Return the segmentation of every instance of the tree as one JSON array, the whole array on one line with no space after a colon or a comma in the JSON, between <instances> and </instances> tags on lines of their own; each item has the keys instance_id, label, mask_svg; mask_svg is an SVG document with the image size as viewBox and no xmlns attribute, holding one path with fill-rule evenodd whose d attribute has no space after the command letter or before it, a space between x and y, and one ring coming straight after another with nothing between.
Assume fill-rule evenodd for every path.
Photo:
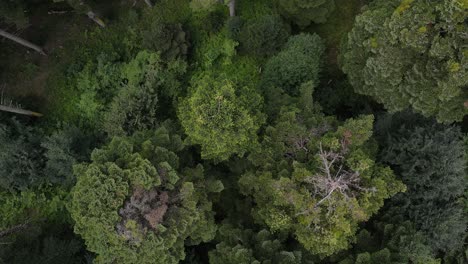
<instances>
[{"instance_id":1,"label":"tree","mask_svg":"<svg viewBox=\"0 0 468 264\"><path fill-rule=\"evenodd\" d=\"M75 232L83 237L89 250L97 254L96 263L177 263L185 257L184 244L193 245L211 240L216 232L211 204L208 198L209 193L222 191L223 185L218 181L203 176L203 168L200 164L194 168L183 169L178 155L183 149L182 141L172 128L171 124L167 122L154 131L140 132L130 137L115 137L105 148L94 150L91 157L92 163L77 166L75 171L78 177L77 183L71 193L72 199L70 211L75 223Z\"/></svg>"},{"instance_id":2,"label":"tree","mask_svg":"<svg viewBox=\"0 0 468 264\"><path fill-rule=\"evenodd\" d=\"M219 3L227 5L229 9L229 13L230 17L235 17L236 15L236 0L192 0L190 3L191 8L195 11L207 10L209 11L213 10L214 6Z\"/></svg>"},{"instance_id":3,"label":"tree","mask_svg":"<svg viewBox=\"0 0 468 264\"><path fill-rule=\"evenodd\" d=\"M396 0L389 1L381 0L372 2L362 14L357 17L353 30L349 33L348 38L342 49L342 69L347 75L356 92L371 96L386 107L391 112L399 111L410 107L425 116L435 116L439 122L460 121L468 112L466 101L468 93L466 89L468 82L467 60L468 54L463 47L467 37L466 13L468 9L467 5L458 0L430 2L426 1Z\"/></svg>"},{"instance_id":4,"label":"tree","mask_svg":"<svg viewBox=\"0 0 468 264\"><path fill-rule=\"evenodd\" d=\"M432 250L427 244L424 235L417 231L411 222L407 221L396 225L380 222L377 223L372 226L372 230L377 230L372 234L368 230L364 229L359 232L357 236L357 241L351 250L347 253L345 258L337 257L335 261L331 261L332 263L347 264L370 264L377 263L386 264L403 263L426 264L441 264L440 259L434 258Z\"/></svg>"},{"instance_id":5,"label":"tree","mask_svg":"<svg viewBox=\"0 0 468 264\"><path fill-rule=\"evenodd\" d=\"M43 150L40 146L42 135L41 131L27 126L14 119L10 119L6 124L0 124L0 188L12 191L19 190L24 190L32 186L37 186L44 182L44 175L42 170L45 160L43 156Z\"/></svg>"},{"instance_id":6,"label":"tree","mask_svg":"<svg viewBox=\"0 0 468 264\"><path fill-rule=\"evenodd\" d=\"M373 116L364 116L339 124L331 118L325 117L312 109L308 103L309 109L302 107L302 111L297 108L284 108L275 124L268 127L260 148L249 157L255 167L243 175L239 182L243 193L253 198L256 206L252 213L258 222L266 226L273 232L287 232L294 236L306 250L323 257L347 248L354 237L359 223L367 220L381 208L384 200L405 189L403 184L397 180L389 168L375 162L373 151L369 139L372 134Z\"/></svg>"},{"instance_id":7,"label":"tree","mask_svg":"<svg viewBox=\"0 0 468 264\"><path fill-rule=\"evenodd\" d=\"M267 94L276 87L290 95L298 96L300 84L311 81L317 86L322 63L322 57L325 49L324 44L320 37L316 34L299 34L290 38L284 47L282 51L275 56L269 59L265 66L263 77L263 86Z\"/></svg>"},{"instance_id":8,"label":"tree","mask_svg":"<svg viewBox=\"0 0 468 264\"><path fill-rule=\"evenodd\" d=\"M334 0L278 0L279 5L281 13L287 18L291 20L295 23L301 27L306 27L313 23L325 23L327 19L330 14L335 8L335 4Z\"/></svg>"},{"instance_id":9,"label":"tree","mask_svg":"<svg viewBox=\"0 0 468 264\"><path fill-rule=\"evenodd\" d=\"M39 263L83 263L84 259L83 253L84 253L83 243L76 237L70 229L70 219L65 206L68 193L60 188L41 187L39 188L33 188L19 192L10 192L0 191L0 213L2 217L0 220L0 230L6 230L15 231L0 238L1 247L0 248L0 263L24 264L31 263L32 260Z\"/></svg>"},{"instance_id":10,"label":"tree","mask_svg":"<svg viewBox=\"0 0 468 264\"><path fill-rule=\"evenodd\" d=\"M201 145L201 154L203 159L211 159L217 162L229 159L233 155L243 156L247 152L253 148L257 141L257 132L264 121L264 116L261 112L263 104L263 99L256 90L258 82L258 70L254 61L249 58L235 57L237 43L230 39L226 38L224 31L205 40L195 54L200 63L198 71L193 75L187 97L181 99L178 110L178 116L187 136L187 143Z\"/></svg>"},{"instance_id":11,"label":"tree","mask_svg":"<svg viewBox=\"0 0 468 264\"><path fill-rule=\"evenodd\" d=\"M190 3L190 5L191 9L195 11L208 10L212 10L217 3L219 3L219 1L217 0L192 0Z\"/></svg>"},{"instance_id":12,"label":"tree","mask_svg":"<svg viewBox=\"0 0 468 264\"><path fill-rule=\"evenodd\" d=\"M87 15L90 19L101 27L105 27L106 25L92 9L91 7L82 0L52 0L55 2L61 2L65 1L73 8L74 8L77 13L83 14Z\"/></svg>"},{"instance_id":13,"label":"tree","mask_svg":"<svg viewBox=\"0 0 468 264\"><path fill-rule=\"evenodd\" d=\"M43 138L41 142L41 146L44 150L45 167L43 169L44 176L46 175L48 183L63 187L67 189L71 188L75 183L76 179L73 173L73 167L76 163L87 161L92 148L94 147L95 141L95 136L84 132L76 127L72 126L64 126L51 134Z\"/></svg>"},{"instance_id":14,"label":"tree","mask_svg":"<svg viewBox=\"0 0 468 264\"><path fill-rule=\"evenodd\" d=\"M288 25L284 23L280 17L275 15L269 15L250 20L245 23L240 32L239 37L240 49L247 54L252 54L258 56L270 56L278 52L286 42L290 34L290 29Z\"/></svg>"},{"instance_id":15,"label":"tree","mask_svg":"<svg viewBox=\"0 0 468 264\"><path fill-rule=\"evenodd\" d=\"M237 228L228 224L223 224L220 228L218 234L218 238L221 242L216 245L216 249L209 252L209 256L210 264L236 264L265 263L280 264L286 263L295 264L299 264L303 263L302 252L298 250L292 251L287 249L285 245L285 237L279 238L265 229L256 232L255 230L249 229Z\"/></svg>"},{"instance_id":16,"label":"tree","mask_svg":"<svg viewBox=\"0 0 468 264\"><path fill-rule=\"evenodd\" d=\"M399 194L392 198L386 213L389 217L399 218L413 223L417 231L423 234L434 255L438 252L448 252L462 247L465 238L466 222L466 214L462 200L467 185L466 172L466 146L463 140L463 136L458 127L441 125L429 120L406 113L383 119L379 133L382 139L381 160L391 166L408 188L407 192ZM399 222L389 222L397 225Z\"/></svg>"},{"instance_id":17,"label":"tree","mask_svg":"<svg viewBox=\"0 0 468 264\"><path fill-rule=\"evenodd\" d=\"M0 36L2 36L15 42L23 46L34 50L42 55L46 55L46 54L42 48L26 40L0 29Z\"/></svg>"},{"instance_id":18,"label":"tree","mask_svg":"<svg viewBox=\"0 0 468 264\"><path fill-rule=\"evenodd\" d=\"M300 34L291 37L280 52L275 56L270 58L265 65L261 84L267 107L267 112L270 117L275 117L279 112L282 106L288 106L290 99L288 98L298 96L301 92L302 86L306 85L313 89L318 85L322 63L322 59L325 49L322 39L316 34Z\"/></svg>"},{"instance_id":19,"label":"tree","mask_svg":"<svg viewBox=\"0 0 468 264\"><path fill-rule=\"evenodd\" d=\"M242 86L237 86L225 76L214 76L208 73L204 73L193 80L192 87L187 98L181 102L179 109L179 118L191 144L199 144L202 148L202 158L207 159L213 159L219 161L226 160L234 154L241 156L247 151L251 149L255 146L257 138L257 132L263 121L262 116L258 111L259 105L263 100L255 91L252 87Z\"/></svg>"},{"instance_id":20,"label":"tree","mask_svg":"<svg viewBox=\"0 0 468 264\"><path fill-rule=\"evenodd\" d=\"M163 59L168 60L180 58L185 59L188 53L190 45L190 39L188 30L184 26L185 20L189 13L186 1L182 0L175 1L163 0L157 3L155 7L146 11L145 20L142 21L141 29L139 33L142 39L142 44L143 48L153 51L160 52Z\"/></svg>"},{"instance_id":21,"label":"tree","mask_svg":"<svg viewBox=\"0 0 468 264\"><path fill-rule=\"evenodd\" d=\"M158 53L142 51L135 56L135 58L121 68L121 77L125 83L118 92L109 105L109 109L104 114L102 128L111 136L115 136L130 135L139 130L151 129L155 127L158 121L170 116L173 104L182 91L182 76L186 72L187 64L181 60L175 60L167 62L163 61Z\"/></svg>"}]
</instances>

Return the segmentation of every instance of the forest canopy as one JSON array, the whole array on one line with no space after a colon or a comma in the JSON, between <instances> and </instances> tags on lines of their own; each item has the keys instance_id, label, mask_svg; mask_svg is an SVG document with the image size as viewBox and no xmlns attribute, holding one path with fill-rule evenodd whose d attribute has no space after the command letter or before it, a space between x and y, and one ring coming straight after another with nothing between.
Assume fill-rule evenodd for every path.
<instances>
[{"instance_id":1,"label":"forest canopy","mask_svg":"<svg viewBox=\"0 0 468 264\"><path fill-rule=\"evenodd\" d=\"M464 0L29 0L0 0L0 264L177 264L468 264L468 2Z\"/></svg>"}]
</instances>

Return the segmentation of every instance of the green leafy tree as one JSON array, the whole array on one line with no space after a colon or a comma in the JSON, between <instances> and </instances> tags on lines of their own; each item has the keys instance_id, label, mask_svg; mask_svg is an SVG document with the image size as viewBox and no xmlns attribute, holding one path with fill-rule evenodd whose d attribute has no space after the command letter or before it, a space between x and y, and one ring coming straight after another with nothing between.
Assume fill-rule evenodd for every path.
<instances>
[{"instance_id":1,"label":"green leafy tree","mask_svg":"<svg viewBox=\"0 0 468 264\"><path fill-rule=\"evenodd\" d=\"M178 115L185 132L188 136L187 141L191 144L201 145L201 154L203 159L212 159L218 162L226 160L234 154L240 156L253 148L257 141L257 132L264 121L264 115L260 112L263 105L263 99L256 90L258 82L258 70L254 62L250 58L235 57L237 42L227 38L223 32L205 40L195 54L200 63L199 71L193 76L187 97L181 100L178 111Z\"/></svg>"},{"instance_id":2,"label":"green leafy tree","mask_svg":"<svg viewBox=\"0 0 468 264\"><path fill-rule=\"evenodd\" d=\"M24 190L29 187L33 186L37 186L44 182L44 178L43 169L45 160L43 154L43 150L40 145L42 137L42 131L25 125L15 119L11 119L4 124L0 124L0 187L4 189L12 191L17 190Z\"/></svg>"},{"instance_id":3,"label":"green leafy tree","mask_svg":"<svg viewBox=\"0 0 468 264\"><path fill-rule=\"evenodd\" d=\"M447 122L460 121L468 112L467 101L468 69L467 65L468 53L465 47L468 28L465 21L468 8L466 1L454 0L435 1L391 0L378 0L371 3L362 14L357 17L353 30L349 33L348 38L342 49L342 69L347 75L355 90L359 93L371 96L386 107L391 112L399 111L410 107L425 116L435 116L439 122Z\"/></svg>"},{"instance_id":4,"label":"green leafy tree","mask_svg":"<svg viewBox=\"0 0 468 264\"><path fill-rule=\"evenodd\" d=\"M209 258L211 264L249 264L254 263L265 264L269 263L274 264L300 264L304 263L302 257L302 251L292 251L285 249L285 238L278 238L267 230L263 229L257 232L251 229L246 229L236 228L228 224L220 226L218 238L221 242L217 244L215 250L210 251Z\"/></svg>"},{"instance_id":5,"label":"green leafy tree","mask_svg":"<svg viewBox=\"0 0 468 264\"><path fill-rule=\"evenodd\" d=\"M190 6L192 10L196 11L209 10L213 10L215 5L220 1L216 0L193 0L190 2Z\"/></svg>"},{"instance_id":6,"label":"green leafy tree","mask_svg":"<svg viewBox=\"0 0 468 264\"><path fill-rule=\"evenodd\" d=\"M140 35L142 39L142 46L146 49L160 52L163 59L169 60L179 58L186 59L190 45L190 41L188 31L184 27L184 25L189 9L187 1L183 0L172 1L170 0L163 0L157 2L155 6L147 12L141 26Z\"/></svg>"},{"instance_id":7,"label":"green leafy tree","mask_svg":"<svg viewBox=\"0 0 468 264\"><path fill-rule=\"evenodd\" d=\"M5 254L0 253L0 263L23 264L29 264L32 260L36 263L59 264L65 263L76 264L86 263L86 257L83 253L83 242L76 238L66 239L53 236L43 237L39 237L35 239L30 238L31 233L27 233L23 239L16 240L13 244L1 249L5 249ZM64 235L60 233L56 235ZM49 230L45 230L44 233L48 231Z\"/></svg>"},{"instance_id":8,"label":"green leafy tree","mask_svg":"<svg viewBox=\"0 0 468 264\"><path fill-rule=\"evenodd\" d=\"M299 34L290 38L284 47L282 51L275 56L269 59L265 66L263 77L263 86L266 94L275 94L274 90L278 89L287 94L295 96L299 95L300 85L306 82L311 82L317 86L319 79L319 75L322 64L322 58L325 48L323 41L317 34Z\"/></svg>"},{"instance_id":9,"label":"green leafy tree","mask_svg":"<svg viewBox=\"0 0 468 264\"><path fill-rule=\"evenodd\" d=\"M104 114L102 126L107 133L112 136L120 135L130 135L137 131L154 128L158 121L170 116L170 111L177 96L181 95L182 89L182 84L181 80L183 75L186 71L187 66L185 62L181 60L175 60L167 62L162 61L159 54L154 52L142 51L136 55L136 57L127 64L123 65L121 77L125 83L111 102L108 109Z\"/></svg>"},{"instance_id":10,"label":"green leafy tree","mask_svg":"<svg viewBox=\"0 0 468 264\"><path fill-rule=\"evenodd\" d=\"M257 132L262 122L262 115L259 115L257 106L261 103L262 99L251 87L243 86L237 86L226 77L221 76L215 77L210 74L204 74L193 81L192 89L187 98L181 102L179 110L179 116L181 123L184 128L190 143L202 145L202 158L209 159L214 159L220 161L225 160L234 154L241 156L255 145L257 138Z\"/></svg>"},{"instance_id":11,"label":"green leafy tree","mask_svg":"<svg viewBox=\"0 0 468 264\"><path fill-rule=\"evenodd\" d=\"M258 56L270 56L278 52L288 39L290 30L289 26L282 21L281 17L274 15L268 15L255 19L249 20L245 23L240 32L239 37L240 48L244 53L251 54ZM231 23L235 20L234 19L230 19Z\"/></svg>"},{"instance_id":12,"label":"green leafy tree","mask_svg":"<svg viewBox=\"0 0 468 264\"><path fill-rule=\"evenodd\" d=\"M208 193L221 191L223 187L222 183L204 177L201 164L193 168L181 169L178 153L184 148L182 142L168 122L153 131L137 133L131 137L116 137L104 148L93 151L91 164L76 166L77 183L72 192L70 211L75 223L75 232L83 237L89 250L97 254L96 263L177 263L185 258L184 245L193 245L211 240L216 232L211 204L208 198Z\"/></svg>"},{"instance_id":13,"label":"green leafy tree","mask_svg":"<svg viewBox=\"0 0 468 264\"><path fill-rule=\"evenodd\" d=\"M122 79L121 72L122 64L119 60L118 55L103 53L97 56L96 60L91 60L86 63L81 71L78 72L71 81L76 89L77 95L74 99L75 108L74 111L78 116L78 121L81 127L97 127L101 121L101 114L105 111L106 107L112 100L117 93L121 84Z\"/></svg>"},{"instance_id":14,"label":"green leafy tree","mask_svg":"<svg viewBox=\"0 0 468 264\"><path fill-rule=\"evenodd\" d=\"M383 223L377 223L373 229L378 231L372 234L365 229L359 232L357 235L356 243L346 257L337 261L331 261L332 263L347 264L371 264L375 263L388 264L402 263L427 264L441 264L440 259L434 258L432 250L427 244L424 235L417 231L411 222L407 221L396 225Z\"/></svg>"},{"instance_id":15,"label":"green leafy tree","mask_svg":"<svg viewBox=\"0 0 468 264\"><path fill-rule=\"evenodd\" d=\"M463 140L463 136L458 127L440 125L431 120L427 120L406 113L382 120L381 128L382 142L381 160L391 166L408 188L407 192L399 194L392 198L386 214L394 217L398 216L402 219L410 221L425 237L434 254L440 251L448 252L462 247L466 233L466 215L462 199L466 190L467 183L466 172L466 146Z\"/></svg>"},{"instance_id":16,"label":"green leafy tree","mask_svg":"<svg viewBox=\"0 0 468 264\"><path fill-rule=\"evenodd\" d=\"M0 220L0 243L3 245L0 248L0 263L25 264L33 262L40 263L83 263L84 259L84 246L80 239L74 236L70 226L70 218L65 206L68 194L67 191L61 188L42 187L16 192L12 192L0 191L0 213L2 216Z\"/></svg>"},{"instance_id":17,"label":"green leafy tree","mask_svg":"<svg viewBox=\"0 0 468 264\"><path fill-rule=\"evenodd\" d=\"M44 169L44 175L46 176L49 183L62 186L66 188L72 187L75 183L75 177L73 173L73 167L76 163L86 161L89 157L91 150L94 146L96 137L93 135L87 134L76 127L70 126L65 126L50 135L45 137L41 142L41 146L44 150L44 158L46 161Z\"/></svg>"},{"instance_id":18,"label":"green leafy tree","mask_svg":"<svg viewBox=\"0 0 468 264\"><path fill-rule=\"evenodd\" d=\"M327 19L330 14L335 8L335 0L278 0L279 7L281 12L284 16L292 21L301 27L306 27L313 23L325 23Z\"/></svg>"},{"instance_id":19,"label":"green leafy tree","mask_svg":"<svg viewBox=\"0 0 468 264\"><path fill-rule=\"evenodd\" d=\"M341 124L316 112L309 100L307 104L303 104L302 111L297 108L284 108L275 124L267 128L265 137L259 149L250 156L255 168L242 176L239 182L243 193L252 197L257 205L252 212L256 220L276 232L287 232L294 236L305 249L322 257L330 255L340 250L346 249L354 238L359 223L367 220L381 208L384 200L405 189L403 184L397 180L390 169L375 162L373 149L368 141L372 133L373 116L363 116L356 119L349 119ZM308 96L311 100L311 91Z\"/></svg>"}]
</instances>

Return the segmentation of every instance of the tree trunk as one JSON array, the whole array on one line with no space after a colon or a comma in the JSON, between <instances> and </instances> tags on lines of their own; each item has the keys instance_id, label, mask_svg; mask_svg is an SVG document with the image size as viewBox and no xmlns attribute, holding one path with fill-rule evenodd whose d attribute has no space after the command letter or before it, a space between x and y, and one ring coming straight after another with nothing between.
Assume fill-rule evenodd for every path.
<instances>
[{"instance_id":1,"label":"tree trunk","mask_svg":"<svg viewBox=\"0 0 468 264\"><path fill-rule=\"evenodd\" d=\"M104 22L92 11L88 11L87 14L87 16L100 26L104 28L106 26Z\"/></svg>"},{"instance_id":2,"label":"tree trunk","mask_svg":"<svg viewBox=\"0 0 468 264\"><path fill-rule=\"evenodd\" d=\"M2 238L9 235L20 231L25 229L29 228L30 224L29 220L28 222L11 227L5 230L0 231L0 238Z\"/></svg>"},{"instance_id":3,"label":"tree trunk","mask_svg":"<svg viewBox=\"0 0 468 264\"><path fill-rule=\"evenodd\" d=\"M146 4L150 7L152 7L153 6L151 0L144 0Z\"/></svg>"},{"instance_id":4,"label":"tree trunk","mask_svg":"<svg viewBox=\"0 0 468 264\"><path fill-rule=\"evenodd\" d=\"M3 105L0 105L0 111L4 111L18 114L32 116L37 117L39 117L44 116L40 113L35 112L27 110L26 110L19 108L12 107Z\"/></svg>"},{"instance_id":5,"label":"tree trunk","mask_svg":"<svg viewBox=\"0 0 468 264\"><path fill-rule=\"evenodd\" d=\"M235 4L236 0L230 0L229 5L229 12L231 17L234 17L236 15L235 12Z\"/></svg>"},{"instance_id":6,"label":"tree trunk","mask_svg":"<svg viewBox=\"0 0 468 264\"><path fill-rule=\"evenodd\" d=\"M5 31L0 29L0 36L2 36L16 42L21 45L29 48L34 50L43 55L47 55L43 50L42 48L26 40L9 33Z\"/></svg>"}]
</instances>

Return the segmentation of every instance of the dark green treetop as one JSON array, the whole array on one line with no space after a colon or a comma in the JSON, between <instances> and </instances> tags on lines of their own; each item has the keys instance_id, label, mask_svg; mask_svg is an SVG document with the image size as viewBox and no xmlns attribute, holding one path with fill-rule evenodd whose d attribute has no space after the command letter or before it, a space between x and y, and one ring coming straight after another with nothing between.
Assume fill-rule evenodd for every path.
<instances>
[{"instance_id":1,"label":"dark green treetop","mask_svg":"<svg viewBox=\"0 0 468 264\"><path fill-rule=\"evenodd\" d=\"M275 87L281 89L286 93L292 95L297 96L299 91L299 86L306 82L312 82L317 86L322 63L322 58L325 48L323 41L317 34L299 34L291 37L285 45L282 51L275 56L269 59L265 66L263 77L263 85L265 90L269 91Z\"/></svg>"},{"instance_id":2,"label":"dark green treetop","mask_svg":"<svg viewBox=\"0 0 468 264\"><path fill-rule=\"evenodd\" d=\"M458 127L438 124L431 120L427 120L420 117L404 113L383 121L379 133L382 138L381 160L391 166L408 188L407 192L398 194L390 200L389 206L386 215L410 221L414 224L416 229L424 235L433 252L448 252L461 247L464 241L466 226L466 214L464 210L463 197L467 187L466 168L466 147L463 136Z\"/></svg>"},{"instance_id":3,"label":"dark green treetop","mask_svg":"<svg viewBox=\"0 0 468 264\"><path fill-rule=\"evenodd\" d=\"M276 15L266 15L264 16L246 21L241 29L238 37L240 45L240 49L243 53L252 54L256 56L270 56L278 52L286 42L290 34L290 26L283 22L280 16ZM230 19L231 22L236 20Z\"/></svg>"},{"instance_id":4,"label":"dark green treetop","mask_svg":"<svg viewBox=\"0 0 468 264\"><path fill-rule=\"evenodd\" d=\"M263 229L257 232L255 230L238 228L228 224L223 224L218 231L218 238L221 242L216 245L216 249L209 252L209 256L210 264L300 264L304 263L302 256L301 250L290 250L285 247L285 237L278 237L267 230Z\"/></svg>"},{"instance_id":5,"label":"dark green treetop","mask_svg":"<svg viewBox=\"0 0 468 264\"><path fill-rule=\"evenodd\" d=\"M278 0L279 7L282 14L287 18L291 20L295 23L301 27L306 27L312 23L325 23L327 19L330 14L335 8L335 0Z\"/></svg>"}]
</instances>

